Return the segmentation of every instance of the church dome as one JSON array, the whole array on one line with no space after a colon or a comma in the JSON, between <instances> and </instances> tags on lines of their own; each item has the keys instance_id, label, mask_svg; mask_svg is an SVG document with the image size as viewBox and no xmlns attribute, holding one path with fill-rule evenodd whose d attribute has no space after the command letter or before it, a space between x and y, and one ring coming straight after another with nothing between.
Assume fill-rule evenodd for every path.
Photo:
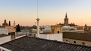
<instances>
[{"instance_id":1,"label":"church dome","mask_svg":"<svg viewBox=\"0 0 91 51\"><path fill-rule=\"evenodd\" d=\"M8 23L7 23L5 18L3 25L2 23L2 26L8 26Z\"/></svg>"}]
</instances>

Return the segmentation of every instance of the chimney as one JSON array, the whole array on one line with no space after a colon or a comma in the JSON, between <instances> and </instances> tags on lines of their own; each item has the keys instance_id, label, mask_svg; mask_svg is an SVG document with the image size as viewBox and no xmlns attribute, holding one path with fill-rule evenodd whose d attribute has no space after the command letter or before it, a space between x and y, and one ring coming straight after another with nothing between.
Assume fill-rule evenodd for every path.
<instances>
[{"instance_id":1,"label":"chimney","mask_svg":"<svg viewBox=\"0 0 91 51\"><path fill-rule=\"evenodd\" d=\"M11 26L11 22L9 20L9 26Z\"/></svg>"}]
</instances>

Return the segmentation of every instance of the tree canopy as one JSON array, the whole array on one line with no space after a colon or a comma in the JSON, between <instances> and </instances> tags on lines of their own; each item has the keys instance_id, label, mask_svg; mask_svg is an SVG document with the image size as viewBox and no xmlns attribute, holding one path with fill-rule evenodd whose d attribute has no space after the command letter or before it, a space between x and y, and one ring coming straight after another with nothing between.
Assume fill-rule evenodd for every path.
<instances>
[{"instance_id":1,"label":"tree canopy","mask_svg":"<svg viewBox=\"0 0 91 51\"><path fill-rule=\"evenodd\" d=\"M19 23L16 27L16 32L20 32L20 26Z\"/></svg>"}]
</instances>

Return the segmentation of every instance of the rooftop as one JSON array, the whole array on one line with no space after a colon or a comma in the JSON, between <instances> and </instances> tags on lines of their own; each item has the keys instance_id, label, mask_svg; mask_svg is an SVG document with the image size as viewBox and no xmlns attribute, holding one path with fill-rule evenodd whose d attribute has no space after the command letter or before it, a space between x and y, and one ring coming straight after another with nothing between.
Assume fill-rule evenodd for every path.
<instances>
[{"instance_id":1,"label":"rooftop","mask_svg":"<svg viewBox=\"0 0 91 51\"><path fill-rule=\"evenodd\" d=\"M49 40L37 38L25 36L23 37L18 39L5 43L1 45L0 46L1 46L10 50L15 51L91 51L91 47L89 46L85 46L81 45L73 44L62 42L61 42L54 40Z\"/></svg>"},{"instance_id":2,"label":"rooftop","mask_svg":"<svg viewBox=\"0 0 91 51\"><path fill-rule=\"evenodd\" d=\"M9 36L5 34L0 34L0 38L2 37Z\"/></svg>"},{"instance_id":3,"label":"rooftop","mask_svg":"<svg viewBox=\"0 0 91 51\"><path fill-rule=\"evenodd\" d=\"M63 32L63 38L76 39L77 40L90 41L91 43L91 33L83 33L71 32Z\"/></svg>"}]
</instances>

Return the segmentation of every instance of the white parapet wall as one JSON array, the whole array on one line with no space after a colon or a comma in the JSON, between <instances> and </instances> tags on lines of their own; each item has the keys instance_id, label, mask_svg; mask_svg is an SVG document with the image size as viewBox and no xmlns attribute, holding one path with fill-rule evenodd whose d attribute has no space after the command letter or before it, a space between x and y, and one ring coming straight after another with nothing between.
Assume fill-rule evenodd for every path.
<instances>
[{"instance_id":1,"label":"white parapet wall","mask_svg":"<svg viewBox=\"0 0 91 51\"><path fill-rule=\"evenodd\" d=\"M0 28L0 34L4 34L8 35L8 29L4 28Z\"/></svg>"},{"instance_id":2,"label":"white parapet wall","mask_svg":"<svg viewBox=\"0 0 91 51\"><path fill-rule=\"evenodd\" d=\"M57 34L40 34L40 38L51 40L63 41L62 37L63 39L63 34L61 33Z\"/></svg>"},{"instance_id":3,"label":"white parapet wall","mask_svg":"<svg viewBox=\"0 0 91 51\"><path fill-rule=\"evenodd\" d=\"M16 39L26 36L27 35L22 35L15 38Z\"/></svg>"},{"instance_id":4,"label":"white parapet wall","mask_svg":"<svg viewBox=\"0 0 91 51\"><path fill-rule=\"evenodd\" d=\"M0 37L0 44L1 44L11 41L11 36L10 35L8 36Z\"/></svg>"},{"instance_id":5,"label":"white parapet wall","mask_svg":"<svg viewBox=\"0 0 91 51\"><path fill-rule=\"evenodd\" d=\"M10 50L5 48L0 46L0 51L12 51Z\"/></svg>"}]
</instances>

